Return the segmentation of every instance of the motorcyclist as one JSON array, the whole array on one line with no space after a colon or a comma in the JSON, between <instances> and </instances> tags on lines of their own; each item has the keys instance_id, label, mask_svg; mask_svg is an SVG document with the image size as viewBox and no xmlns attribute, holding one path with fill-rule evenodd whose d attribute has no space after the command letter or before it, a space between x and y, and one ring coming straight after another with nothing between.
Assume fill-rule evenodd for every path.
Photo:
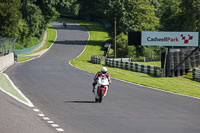
<instances>
[{"instance_id":1,"label":"motorcyclist","mask_svg":"<svg viewBox=\"0 0 200 133\"><path fill-rule=\"evenodd\" d=\"M110 85L112 82L111 78L108 72L107 73L107 68L106 67L102 67L101 71L97 72L94 78L93 87L93 91L94 93L95 85L96 87L98 77L102 76L106 76L108 79Z\"/></svg>"}]
</instances>

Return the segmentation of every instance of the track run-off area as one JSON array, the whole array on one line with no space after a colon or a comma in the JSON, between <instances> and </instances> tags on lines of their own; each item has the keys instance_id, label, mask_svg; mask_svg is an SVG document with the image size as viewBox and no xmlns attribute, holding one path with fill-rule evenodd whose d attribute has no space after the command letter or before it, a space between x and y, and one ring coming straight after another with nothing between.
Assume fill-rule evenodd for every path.
<instances>
[{"instance_id":1,"label":"track run-off area","mask_svg":"<svg viewBox=\"0 0 200 133\"><path fill-rule=\"evenodd\" d=\"M85 29L75 24L68 23L66 28L64 28L61 22L56 22L52 25L57 31L57 39L51 49L44 54L40 58L23 63L18 64L6 70L5 72L19 89L28 97L33 104L49 117L55 121L63 128L65 133L146 133L200 133L200 100L189 97L180 96L132 84L127 83L114 79L107 95L101 104L94 102L95 98L92 92L92 85L94 74L89 73L76 68L70 65L69 61L77 57L84 49L88 42L89 34Z\"/></svg>"}]
</instances>

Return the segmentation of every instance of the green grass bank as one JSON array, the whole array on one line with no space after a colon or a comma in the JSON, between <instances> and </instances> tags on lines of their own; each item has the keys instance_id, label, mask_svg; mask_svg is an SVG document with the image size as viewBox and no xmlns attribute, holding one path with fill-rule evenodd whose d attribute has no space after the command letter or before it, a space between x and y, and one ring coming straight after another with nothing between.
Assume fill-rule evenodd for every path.
<instances>
[{"instance_id":1,"label":"green grass bank","mask_svg":"<svg viewBox=\"0 0 200 133\"><path fill-rule=\"evenodd\" d=\"M15 88L14 90L14 88L11 84L10 82L3 73L0 73L0 88L4 89L5 91L15 96L21 100L25 102L27 102L24 97L20 94L19 95L18 90L17 92Z\"/></svg>"},{"instance_id":2,"label":"green grass bank","mask_svg":"<svg viewBox=\"0 0 200 133\"><path fill-rule=\"evenodd\" d=\"M181 94L186 95L197 97L200 97L200 83L195 81L194 81L190 78L191 76L184 78L181 77L169 78L153 77L147 74L129 71L116 68L107 67L109 72L111 76L112 77L127 81L134 83L143 85L151 87L157 88L168 91ZM68 22L76 23L79 25L84 27L89 31L90 35L90 39L84 52L80 57L75 59L71 61L71 64L77 67L93 73L95 73L100 70L103 65L104 67L104 64L98 65L90 63L90 59L92 55L103 55L103 51L101 51L101 47L104 41L110 38L110 37L101 24L94 22L66 19L58 19L60 20ZM157 63L155 64L159 65L161 64Z\"/></svg>"}]
</instances>

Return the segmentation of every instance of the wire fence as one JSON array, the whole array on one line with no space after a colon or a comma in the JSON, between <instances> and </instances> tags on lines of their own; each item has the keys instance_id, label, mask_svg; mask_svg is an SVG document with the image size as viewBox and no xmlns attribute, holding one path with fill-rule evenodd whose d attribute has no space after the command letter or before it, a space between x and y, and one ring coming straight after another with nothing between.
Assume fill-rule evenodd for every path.
<instances>
[{"instance_id":1,"label":"wire fence","mask_svg":"<svg viewBox=\"0 0 200 133\"><path fill-rule=\"evenodd\" d=\"M15 48L15 43L17 39L15 38L0 37L0 56L3 56L8 54L14 50Z\"/></svg>"},{"instance_id":2,"label":"wire fence","mask_svg":"<svg viewBox=\"0 0 200 133\"><path fill-rule=\"evenodd\" d=\"M43 37L41 42L36 45L33 46L29 48L19 49L15 49L15 43L17 39L18 38L10 38L4 37L0 37L0 56L3 56L9 54L10 52L14 52L16 55L21 54L25 54L33 51L41 46L44 42L46 34L46 32L44 32Z\"/></svg>"}]
</instances>

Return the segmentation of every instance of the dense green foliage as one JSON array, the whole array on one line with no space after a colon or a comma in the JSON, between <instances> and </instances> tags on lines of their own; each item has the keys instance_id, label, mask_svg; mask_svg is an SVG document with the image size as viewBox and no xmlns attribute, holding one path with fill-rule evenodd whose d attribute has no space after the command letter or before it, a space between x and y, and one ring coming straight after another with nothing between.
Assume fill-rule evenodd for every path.
<instances>
[{"instance_id":1,"label":"dense green foliage","mask_svg":"<svg viewBox=\"0 0 200 133\"><path fill-rule=\"evenodd\" d=\"M112 26L110 28L111 34L113 37L114 22L114 18L116 18L117 24L117 35L118 33L117 42L117 57L127 57L138 58L145 55L147 57L153 56L157 56L159 48L137 47L128 47L127 42L127 37L123 37L122 33L127 34L128 31L188 31L195 31L200 32L200 0L175 0L177 1L171 0L95 0L97 1L91 0L79 0L80 6L80 16L82 17L96 19L102 19L104 23L108 23Z\"/></svg>"},{"instance_id":2,"label":"dense green foliage","mask_svg":"<svg viewBox=\"0 0 200 133\"><path fill-rule=\"evenodd\" d=\"M0 2L0 36L13 37L17 35L16 33L18 32L18 27L17 27L19 23L19 19L21 18L21 14L19 10L20 8L20 0L9 0L9 3L8 1L6 2Z\"/></svg>"},{"instance_id":3,"label":"dense green foliage","mask_svg":"<svg viewBox=\"0 0 200 133\"><path fill-rule=\"evenodd\" d=\"M28 47L29 44L34 40L39 41L43 33L46 28L47 23L48 23L56 19L56 18L59 14L56 10L54 6L56 4L51 0L1 0L0 3L0 36L11 38L17 38L17 47L19 48L23 48Z\"/></svg>"},{"instance_id":4,"label":"dense green foliage","mask_svg":"<svg viewBox=\"0 0 200 133\"><path fill-rule=\"evenodd\" d=\"M105 15L109 23L113 23L114 19L115 16L117 20L117 32L119 33L124 32L126 33L131 30L134 31L138 31L147 30L151 31L153 30L157 30L157 27L159 27L159 20L155 15L155 9L153 5L152 6L149 0L123 0L125 1L118 0L114 0L116 1L111 0L108 4L109 8L108 9L110 10L106 10L106 14Z\"/></svg>"},{"instance_id":5,"label":"dense green foliage","mask_svg":"<svg viewBox=\"0 0 200 133\"><path fill-rule=\"evenodd\" d=\"M56 5L57 6L55 6L58 11L59 11L61 15L71 16L72 15L77 15L79 14L80 4L77 3L77 0L57 0Z\"/></svg>"},{"instance_id":6,"label":"dense green foliage","mask_svg":"<svg viewBox=\"0 0 200 133\"><path fill-rule=\"evenodd\" d=\"M29 41L31 37L40 38L43 32L46 28L46 24L50 22L55 20L60 14L64 16L77 16L81 18L95 20L102 22L107 25L112 36L113 36L114 21L116 17L117 27L117 34L119 35L122 33L126 34L130 31L159 31L157 30L166 31L200 31L200 0L156 0L0 0L0 36L13 37L17 37L19 43L26 47L27 42ZM128 51L137 50L137 56L144 54L144 47L131 48L126 46L119 46L120 51L123 51L121 55L119 56L126 55L126 56L130 55Z\"/></svg>"}]
</instances>

